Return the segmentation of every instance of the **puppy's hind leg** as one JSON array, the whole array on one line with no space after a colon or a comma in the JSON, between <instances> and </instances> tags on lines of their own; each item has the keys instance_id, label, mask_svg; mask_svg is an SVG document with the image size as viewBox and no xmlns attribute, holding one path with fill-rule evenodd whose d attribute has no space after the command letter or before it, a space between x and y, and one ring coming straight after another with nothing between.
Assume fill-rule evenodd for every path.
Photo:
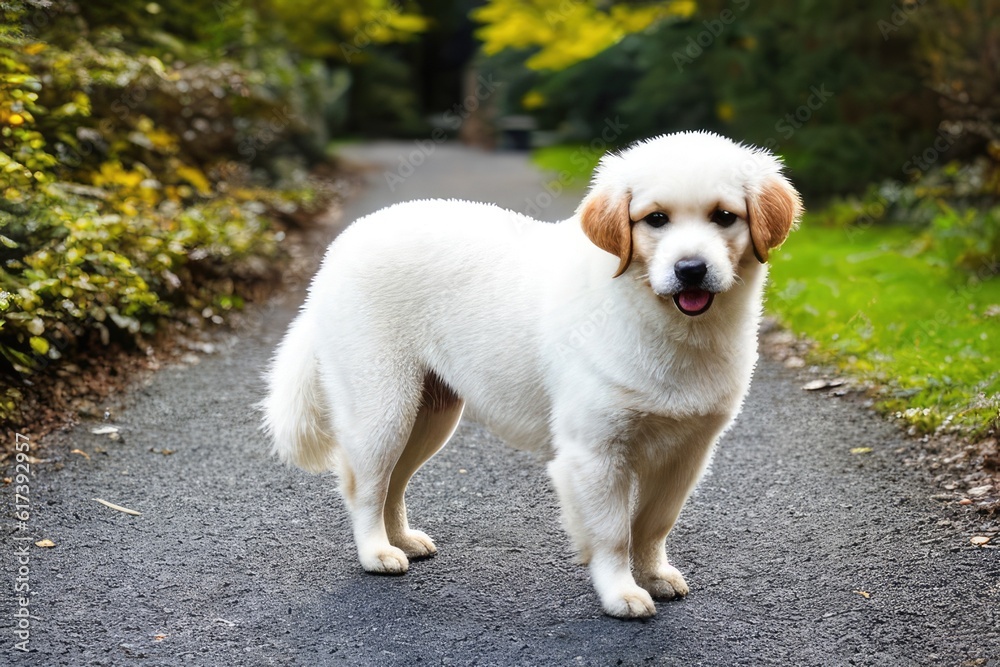
<instances>
[{"instance_id":1,"label":"puppy's hind leg","mask_svg":"<svg viewBox=\"0 0 1000 667\"><path fill-rule=\"evenodd\" d=\"M418 469L446 444L456 429L464 409L464 402L439 378L433 373L428 373L424 379L421 404L404 449L392 472L384 513L384 517L390 543L403 550L408 557L417 558L434 556L436 548L431 538L421 531L413 530L409 526L404 496L409 480Z\"/></svg>"},{"instance_id":2,"label":"puppy's hind leg","mask_svg":"<svg viewBox=\"0 0 1000 667\"><path fill-rule=\"evenodd\" d=\"M408 570L409 562L404 551L390 543L384 515L393 470L402 456L418 411L420 391L420 375L415 373L378 373L372 368L374 377L393 379L380 387L368 387L371 391L364 392L364 403L355 403L351 412L340 410L334 419L341 425L341 451L338 459L342 490L351 513L355 542L362 567L368 572L386 574L402 574Z\"/></svg>"}]
</instances>

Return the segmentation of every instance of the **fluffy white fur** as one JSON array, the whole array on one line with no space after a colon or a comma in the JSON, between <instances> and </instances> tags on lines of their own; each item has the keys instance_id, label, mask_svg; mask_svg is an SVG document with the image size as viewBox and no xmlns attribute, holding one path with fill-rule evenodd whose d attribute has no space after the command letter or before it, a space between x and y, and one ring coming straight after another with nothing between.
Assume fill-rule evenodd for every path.
<instances>
[{"instance_id":1,"label":"fluffy white fur","mask_svg":"<svg viewBox=\"0 0 1000 667\"><path fill-rule=\"evenodd\" d=\"M409 479L450 437L464 413L515 446L546 452L568 531L593 580L606 613L624 618L654 615L654 599L687 595L685 579L666 559L665 538L710 459L713 446L741 408L757 357L757 334L768 251L781 243L800 213L799 199L770 154L709 133L683 133L654 138L603 159L576 216L557 224L542 223L494 206L462 201L418 201L389 207L353 223L331 246L301 311L275 354L264 405L265 422L279 457L310 471L336 470L351 515L360 563L369 572L403 573L410 558L431 556L437 550L428 535L409 527L403 496ZM703 262L705 277L695 286L681 280L678 261ZM706 301L710 307L699 315L685 314L680 305Z\"/></svg>"}]
</instances>

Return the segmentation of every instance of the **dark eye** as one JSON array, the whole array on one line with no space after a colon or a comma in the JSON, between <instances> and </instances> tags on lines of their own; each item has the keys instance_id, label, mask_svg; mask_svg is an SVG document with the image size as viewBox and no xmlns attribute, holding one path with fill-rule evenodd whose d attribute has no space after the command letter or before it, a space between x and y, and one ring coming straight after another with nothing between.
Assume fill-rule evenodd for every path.
<instances>
[{"instance_id":1,"label":"dark eye","mask_svg":"<svg viewBox=\"0 0 1000 667\"><path fill-rule=\"evenodd\" d=\"M711 221L723 227L728 227L735 223L738 218L738 216L732 212L720 209L716 209L710 216Z\"/></svg>"},{"instance_id":2,"label":"dark eye","mask_svg":"<svg viewBox=\"0 0 1000 667\"><path fill-rule=\"evenodd\" d=\"M642 219L650 226L656 228L662 227L669 222L669 216L661 212L653 212Z\"/></svg>"}]
</instances>

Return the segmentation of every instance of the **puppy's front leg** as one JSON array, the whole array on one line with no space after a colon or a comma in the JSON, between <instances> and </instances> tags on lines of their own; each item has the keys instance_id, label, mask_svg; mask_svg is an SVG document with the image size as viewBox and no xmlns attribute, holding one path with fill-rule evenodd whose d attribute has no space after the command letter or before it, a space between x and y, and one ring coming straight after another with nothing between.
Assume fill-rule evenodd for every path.
<instances>
[{"instance_id":1,"label":"puppy's front leg","mask_svg":"<svg viewBox=\"0 0 1000 667\"><path fill-rule=\"evenodd\" d=\"M640 618L652 616L657 612L652 598L646 590L637 585L630 568L630 503L633 475L623 458L607 451L591 452L579 447L560 447L561 453L550 463L550 471L557 484L568 529L579 547L589 551L591 576L604 610L608 615L625 618Z\"/></svg>"}]
</instances>

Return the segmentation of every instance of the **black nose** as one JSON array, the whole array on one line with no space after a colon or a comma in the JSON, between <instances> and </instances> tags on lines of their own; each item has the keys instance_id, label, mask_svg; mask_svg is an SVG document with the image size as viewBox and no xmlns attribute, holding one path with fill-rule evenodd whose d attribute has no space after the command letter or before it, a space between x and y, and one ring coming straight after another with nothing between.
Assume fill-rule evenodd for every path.
<instances>
[{"instance_id":1,"label":"black nose","mask_svg":"<svg viewBox=\"0 0 1000 667\"><path fill-rule=\"evenodd\" d=\"M679 261L675 265L675 274L684 286L695 286L700 285L707 272L707 265L702 259L684 259Z\"/></svg>"}]
</instances>

